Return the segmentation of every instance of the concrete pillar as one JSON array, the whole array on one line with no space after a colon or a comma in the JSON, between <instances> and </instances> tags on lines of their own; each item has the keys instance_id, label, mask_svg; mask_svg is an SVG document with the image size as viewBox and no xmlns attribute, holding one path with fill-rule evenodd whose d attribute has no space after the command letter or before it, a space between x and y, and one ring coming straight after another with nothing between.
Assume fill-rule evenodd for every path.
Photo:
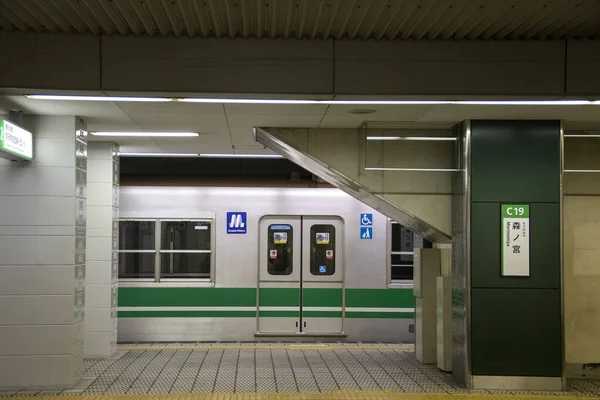
<instances>
[{"instance_id":1,"label":"concrete pillar","mask_svg":"<svg viewBox=\"0 0 600 400\"><path fill-rule=\"evenodd\" d=\"M23 126L33 133L33 160L29 162L0 160L0 290L0 390L24 388L65 388L73 386L82 378L84 306L85 295L86 149L85 122L79 118L63 116L23 116Z\"/></svg>"},{"instance_id":2,"label":"concrete pillar","mask_svg":"<svg viewBox=\"0 0 600 400\"><path fill-rule=\"evenodd\" d=\"M90 142L88 149L88 214L87 237L87 260L88 264L86 284L86 307L84 352L85 357L110 357L116 353L117 330L118 237L119 162L116 155L118 148L115 144L108 142Z\"/></svg>"}]
</instances>

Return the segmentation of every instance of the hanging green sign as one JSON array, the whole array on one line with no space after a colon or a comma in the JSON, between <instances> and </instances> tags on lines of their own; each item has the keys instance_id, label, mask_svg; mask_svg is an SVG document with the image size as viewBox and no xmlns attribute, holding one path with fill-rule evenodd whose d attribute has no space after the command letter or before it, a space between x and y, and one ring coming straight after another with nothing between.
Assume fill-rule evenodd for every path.
<instances>
[{"instance_id":1,"label":"hanging green sign","mask_svg":"<svg viewBox=\"0 0 600 400\"><path fill-rule=\"evenodd\" d=\"M33 155L33 143L32 134L24 129L6 120L0 119L0 157L13 160L31 160Z\"/></svg>"},{"instance_id":2,"label":"hanging green sign","mask_svg":"<svg viewBox=\"0 0 600 400\"><path fill-rule=\"evenodd\" d=\"M501 272L502 276L530 276L529 244L530 227L529 218L529 205L506 205L502 204L501 209L502 243L502 254Z\"/></svg>"}]
</instances>

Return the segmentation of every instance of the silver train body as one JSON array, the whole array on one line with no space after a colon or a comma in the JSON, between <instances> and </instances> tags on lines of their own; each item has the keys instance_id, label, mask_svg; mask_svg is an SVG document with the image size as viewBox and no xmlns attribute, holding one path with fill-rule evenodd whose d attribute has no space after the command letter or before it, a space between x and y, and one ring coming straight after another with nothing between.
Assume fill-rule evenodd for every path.
<instances>
[{"instance_id":1,"label":"silver train body","mask_svg":"<svg viewBox=\"0 0 600 400\"><path fill-rule=\"evenodd\" d=\"M264 337L284 336L292 339L328 337L332 340L404 342L414 342L414 301L411 282L391 286L389 278L390 238L390 222L386 217L339 190L330 188L189 187L181 186L122 186L120 192L119 217L121 221L153 221L158 226L165 221L204 221L211 233L210 245L211 279L119 279L118 342L166 341L254 341ZM317 271L294 265L294 271L304 271L305 278L293 279L295 272L288 276L291 281L277 281L286 277L270 276L266 268L272 245L265 244L272 233L266 229L289 229L290 241L293 227L294 243L307 247L314 230L322 230L324 220L336 225L335 274L326 278L331 282L321 282ZM244 220L233 221L229 213L245 214ZM306 224L310 219L320 223L309 231ZM298 289L298 279L313 279ZM293 254L304 254L311 258L310 249L300 250ZM236 223L244 227L236 233L230 232ZM161 258L159 240L155 257ZM334 250L324 252L330 260ZM312 253L321 248L313 243ZM294 301L297 293L304 298ZM365 222L370 229L361 229ZM325 274L326 265L319 266ZM366 213L371 221L363 220ZM300 230L307 230L301 237Z\"/></svg>"}]
</instances>

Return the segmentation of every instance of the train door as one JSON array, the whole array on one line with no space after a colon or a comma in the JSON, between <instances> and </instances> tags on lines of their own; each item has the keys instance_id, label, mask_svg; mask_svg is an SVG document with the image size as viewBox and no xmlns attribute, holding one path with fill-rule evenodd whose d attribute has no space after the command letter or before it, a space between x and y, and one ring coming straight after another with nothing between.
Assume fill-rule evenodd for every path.
<instances>
[{"instance_id":1,"label":"train door","mask_svg":"<svg viewBox=\"0 0 600 400\"><path fill-rule=\"evenodd\" d=\"M279 334L342 334L343 292L343 221L338 217L322 217L304 216L276 217L266 216L260 220L260 248L258 294L258 333Z\"/></svg>"},{"instance_id":2,"label":"train door","mask_svg":"<svg viewBox=\"0 0 600 400\"><path fill-rule=\"evenodd\" d=\"M343 224L340 218L310 217L303 217L302 223L303 231L302 266L302 332L310 334L342 333L343 291Z\"/></svg>"}]
</instances>

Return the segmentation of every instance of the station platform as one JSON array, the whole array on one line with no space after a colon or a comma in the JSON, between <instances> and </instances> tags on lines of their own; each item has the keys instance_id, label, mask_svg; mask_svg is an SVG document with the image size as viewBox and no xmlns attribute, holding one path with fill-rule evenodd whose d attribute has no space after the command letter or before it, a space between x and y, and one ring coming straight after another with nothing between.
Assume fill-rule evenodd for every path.
<instances>
[{"instance_id":1,"label":"station platform","mask_svg":"<svg viewBox=\"0 0 600 400\"><path fill-rule=\"evenodd\" d=\"M494 398L499 399L506 397L511 399L535 397L600 397L600 381L570 379L567 392L519 392L467 390L455 384L450 374L444 373L434 366L424 365L416 360L412 344L356 343L220 343L166 343L120 345L117 355L109 359L86 359L84 378L77 388L61 391L25 391L0 393L0 397L53 397L69 396L71 400L127 400L137 398L146 398L156 400L229 399L399 399L429 400Z\"/></svg>"}]
</instances>

